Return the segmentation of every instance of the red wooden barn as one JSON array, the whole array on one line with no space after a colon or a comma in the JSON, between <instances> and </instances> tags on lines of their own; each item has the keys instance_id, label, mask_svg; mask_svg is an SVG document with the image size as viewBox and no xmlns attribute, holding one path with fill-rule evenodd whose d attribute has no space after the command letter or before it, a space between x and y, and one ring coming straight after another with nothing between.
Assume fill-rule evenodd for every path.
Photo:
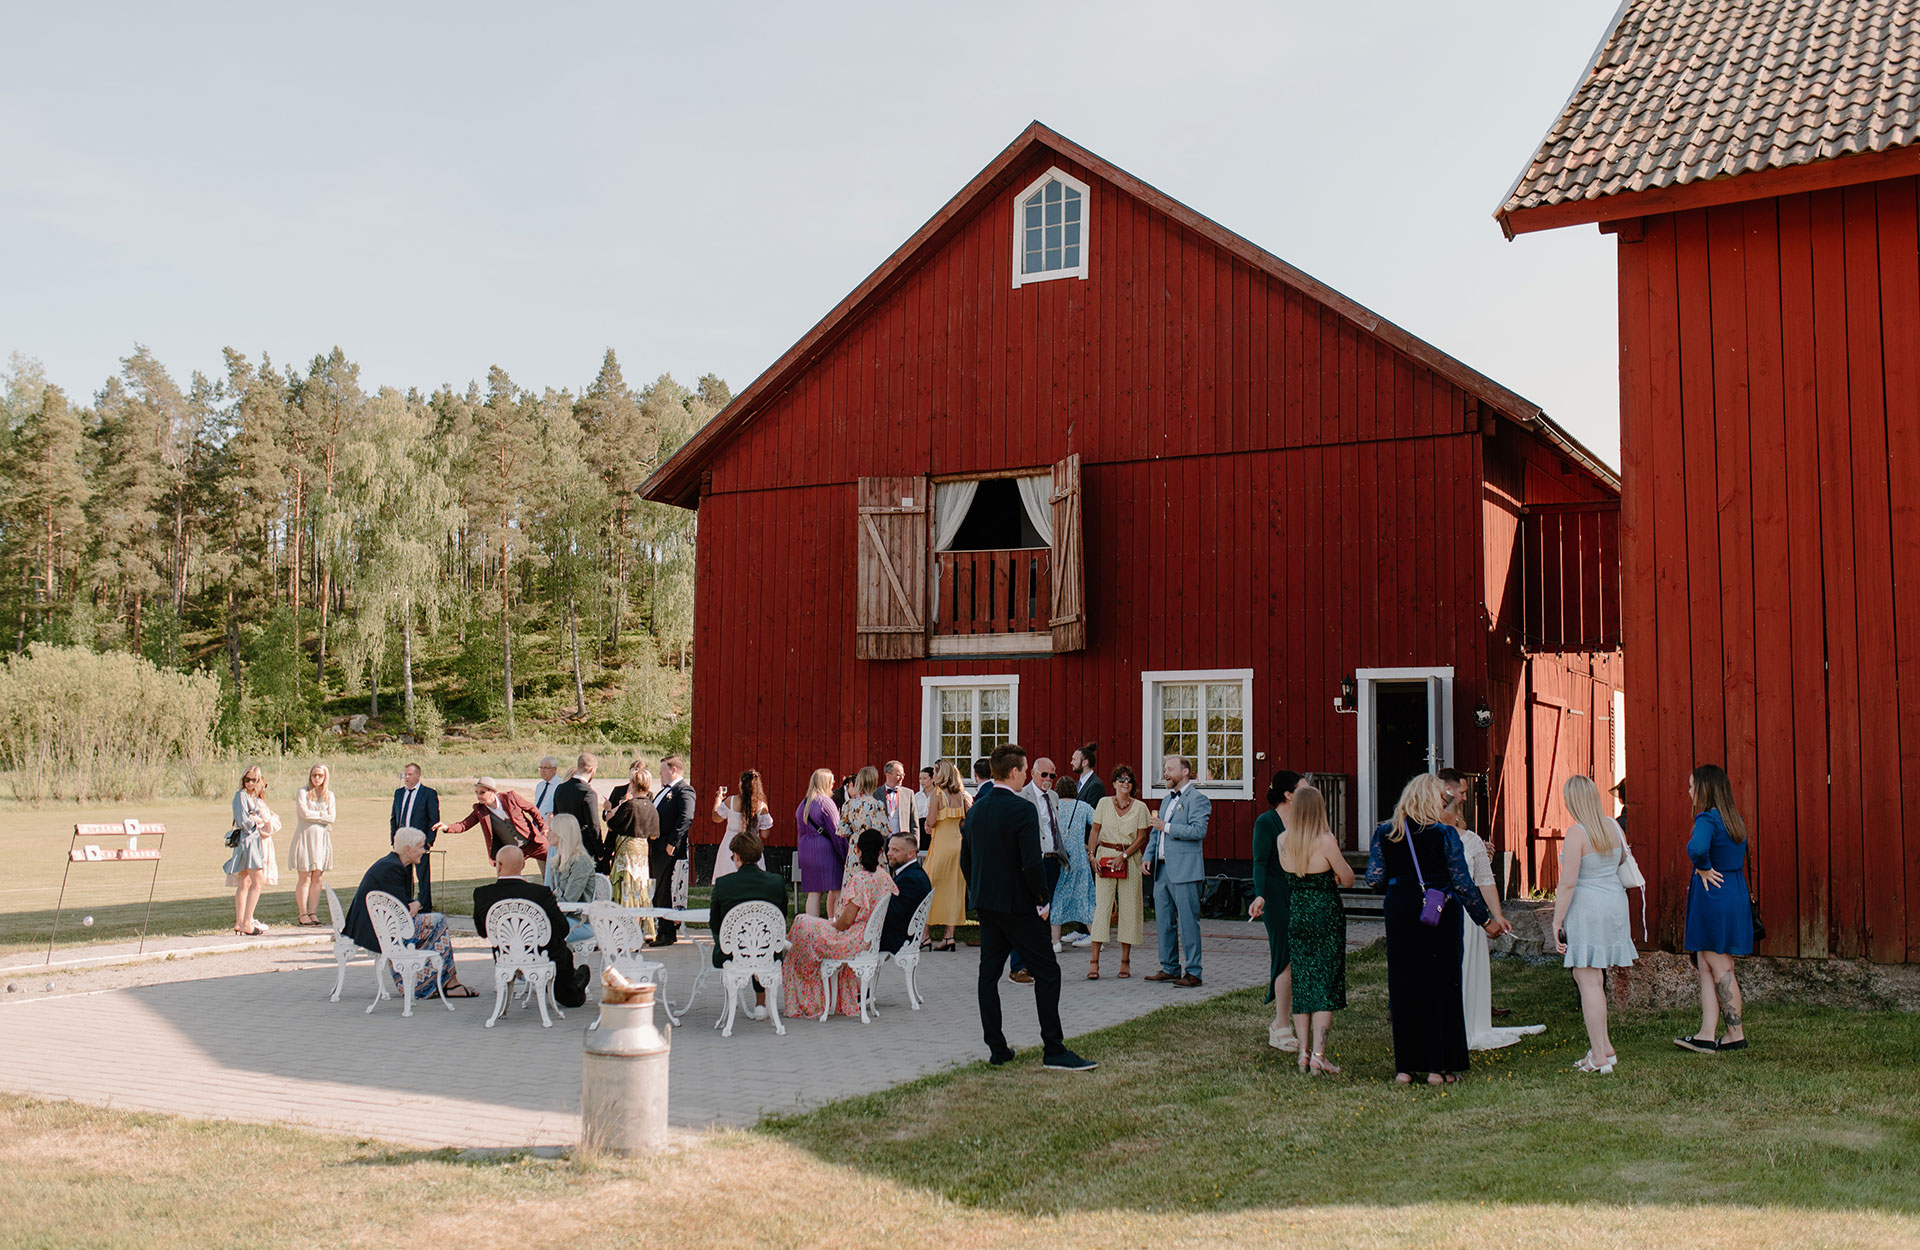
<instances>
[{"instance_id":1,"label":"red wooden barn","mask_svg":"<svg viewBox=\"0 0 1920 1250\"><path fill-rule=\"evenodd\" d=\"M1686 883L1687 771L1694 762L1725 762L1751 829L1754 872L1774 955L1920 958L1920 790L1920 729L1920 623L1920 163L1913 83L1920 68L1920 5L1910 0L1632 0L1624 5L1562 113L1497 215L1507 234L1592 222L1617 239L1621 366L1627 759L1631 820L1669 942L1678 936Z\"/></svg>"},{"instance_id":2,"label":"red wooden barn","mask_svg":"<svg viewBox=\"0 0 1920 1250\"><path fill-rule=\"evenodd\" d=\"M793 810L814 767L977 758L1009 738L1064 765L1076 743L1098 741L1103 772L1126 760L1157 778L1163 752L1193 755L1216 802L1210 858L1244 861L1265 778L1279 765L1337 774L1346 832L1367 829L1413 772L1444 762L1488 774L1492 832L1505 849L1545 853L1560 824L1554 772L1595 769L1611 785L1613 693L1619 685L1615 476L1526 400L1036 122L656 473L643 493L699 512L693 729L695 769L708 784L760 767L789 842Z\"/></svg>"}]
</instances>

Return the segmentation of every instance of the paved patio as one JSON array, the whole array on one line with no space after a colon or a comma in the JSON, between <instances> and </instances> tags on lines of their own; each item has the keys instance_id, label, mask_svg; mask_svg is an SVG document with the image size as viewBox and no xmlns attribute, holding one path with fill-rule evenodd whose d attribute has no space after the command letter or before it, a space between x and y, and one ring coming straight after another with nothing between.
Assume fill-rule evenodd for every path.
<instances>
[{"instance_id":1,"label":"paved patio","mask_svg":"<svg viewBox=\"0 0 1920 1250\"><path fill-rule=\"evenodd\" d=\"M536 1012L514 1008L492 1031L482 1028L492 996L458 1002L451 1014L434 999L403 1020L397 998L364 1015L372 984L369 961L351 964L341 1003L328 1003L335 967L323 948L258 951L241 967L228 955L166 966L171 980L0 1003L0 1090L142 1110L304 1126L416 1146L513 1147L572 1144L578 1137L581 1033L596 1011L591 1003L543 1031ZM899 970L884 967L876 988L880 1019L863 1027L856 1018L790 1021L784 1038L766 1022L739 1021L730 1040L712 1029L720 1004L715 977L672 1037L670 1115L676 1127L747 1126L766 1114L800 1110L985 1057L973 995L977 950L926 955L919 974L925 1009L909 1010ZM1136 958L1132 980L1114 979L1117 951L1109 950L1100 982L1084 980L1085 952L1067 950L1062 1013L1069 1038L1097 1030L1167 1005L1259 984L1267 973L1264 931L1245 923L1207 922L1204 988L1187 991L1141 980L1154 961ZM1009 1039L1017 1048L1039 1045L1028 989L1002 981ZM684 942L667 953L670 996L677 1007L690 989L696 949ZM490 987L485 945L468 936L457 945L463 981ZM1373 936L1356 924L1355 941Z\"/></svg>"}]
</instances>

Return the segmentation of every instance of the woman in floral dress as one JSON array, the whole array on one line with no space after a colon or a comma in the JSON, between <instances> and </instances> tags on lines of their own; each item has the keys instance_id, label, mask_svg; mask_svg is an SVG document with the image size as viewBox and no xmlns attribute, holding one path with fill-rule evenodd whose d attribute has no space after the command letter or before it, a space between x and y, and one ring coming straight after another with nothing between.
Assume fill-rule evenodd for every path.
<instances>
[{"instance_id":1,"label":"woman in floral dress","mask_svg":"<svg viewBox=\"0 0 1920 1250\"><path fill-rule=\"evenodd\" d=\"M879 833L884 839L892 834L891 824L885 806L874 793L880 783L880 774L875 767L869 765L862 768L850 783L847 800L841 814L840 833L847 838L849 845L858 847L863 833L870 831ZM843 867L843 890L855 871L856 859L849 854Z\"/></svg>"},{"instance_id":2,"label":"woman in floral dress","mask_svg":"<svg viewBox=\"0 0 1920 1250\"><path fill-rule=\"evenodd\" d=\"M839 912L831 918L802 915L794 919L789 936L792 945L784 960L785 1012L790 1017L820 1016L826 1001L820 979L820 964L825 959L848 959L866 946L866 927L875 908L899 891L881 860L887 836L879 830L867 830L858 838L858 856L848 856L852 868L841 894ZM858 979L844 974L836 980L838 1014L859 1015Z\"/></svg>"},{"instance_id":3,"label":"woman in floral dress","mask_svg":"<svg viewBox=\"0 0 1920 1250\"><path fill-rule=\"evenodd\" d=\"M1087 851L1088 834L1094 808L1077 799L1077 780L1063 775L1056 783L1060 851L1067 857L1067 864L1058 881L1051 902L1050 918L1056 947L1060 944L1062 925L1073 924L1090 928L1094 912L1095 888L1093 872Z\"/></svg>"}]
</instances>

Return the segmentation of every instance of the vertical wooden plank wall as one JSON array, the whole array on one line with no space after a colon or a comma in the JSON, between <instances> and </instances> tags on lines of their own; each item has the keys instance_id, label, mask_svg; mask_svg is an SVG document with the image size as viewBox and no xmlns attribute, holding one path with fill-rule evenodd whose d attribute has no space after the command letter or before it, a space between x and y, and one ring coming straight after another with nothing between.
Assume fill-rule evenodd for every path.
<instances>
[{"instance_id":1,"label":"vertical wooden plank wall","mask_svg":"<svg viewBox=\"0 0 1920 1250\"><path fill-rule=\"evenodd\" d=\"M1624 488L1622 512L1630 829L1656 865L1657 934L1676 943L1685 917L1686 770L1692 763L1725 763L1753 833L1750 855L1774 954L1920 959L1920 837L1911 827L1907 781L1920 763L1920 737L1903 716L1903 696L1920 678L1920 377L1920 181L1910 178L1645 219L1619 243Z\"/></svg>"}]
</instances>

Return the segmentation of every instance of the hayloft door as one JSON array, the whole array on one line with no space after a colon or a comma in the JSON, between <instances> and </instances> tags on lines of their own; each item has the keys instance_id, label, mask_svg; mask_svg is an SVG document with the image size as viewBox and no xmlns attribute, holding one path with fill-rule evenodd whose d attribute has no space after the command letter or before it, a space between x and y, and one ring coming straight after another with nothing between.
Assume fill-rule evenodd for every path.
<instances>
[{"instance_id":1,"label":"hayloft door","mask_svg":"<svg viewBox=\"0 0 1920 1250\"><path fill-rule=\"evenodd\" d=\"M1052 649L1055 653L1079 650L1086 646L1083 522L1080 456L1075 452L1053 466L1051 500L1053 528L1050 617Z\"/></svg>"},{"instance_id":2,"label":"hayloft door","mask_svg":"<svg viewBox=\"0 0 1920 1250\"><path fill-rule=\"evenodd\" d=\"M915 477L871 477L860 479L857 487L856 656L861 659L904 659L925 656L927 648L927 570L930 553L928 518L931 485L924 479Z\"/></svg>"}]
</instances>

